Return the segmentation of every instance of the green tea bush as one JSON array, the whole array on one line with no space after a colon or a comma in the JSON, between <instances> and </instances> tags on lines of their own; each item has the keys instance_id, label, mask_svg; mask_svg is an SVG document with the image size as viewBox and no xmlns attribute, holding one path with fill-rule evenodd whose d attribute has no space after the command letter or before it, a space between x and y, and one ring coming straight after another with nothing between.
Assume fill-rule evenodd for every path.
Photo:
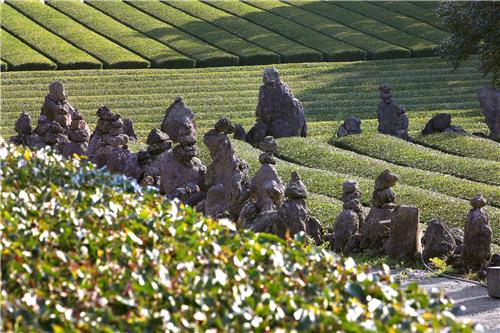
<instances>
[{"instance_id":1,"label":"green tea bush","mask_svg":"<svg viewBox=\"0 0 500 333\"><path fill-rule=\"evenodd\" d=\"M437 6L436 2L434 2L434 6L431 1L426 1L425 3L431 4L432 8L423 8L420 6L418 4L404 1L378 1L372 3L377 5L404 15L427 23L439 29L443 30L447 29L443 25L441 21L438 17L434 12L434 10ZM419 2L421 5L425 2Z\"/></svg>"},{"instance_id":2,"label":"green tea bush","mask_svg":"<svg viewBox=\"0 0 500 333\"><path fill-rule=\"evenodd\" d=\"M176 50L196 60L196 67L227 66L233 66L238 64L238 57L223 51L208 44L168 24L150 16L121 1L94 1L86 0L85 2L122 23L158 41L163 43Z\"/></svg>"},{"instance_id":3,"label":"green tea bush","mask_svg":"<svg viewBox=\"0 0 500 333\"><path fill-rule=\"evenodd\" d=\"M285 0L289 3L304 9L334 20L361 32L368 34L392 44L407 48L416 56L430 56L434 55L434 49L437 44L407 33L380 22L346 9L337 4L318 1L292 0Z\"/></svg>"},{"instance_id":4,"label":"green tea bush","mask_svg":"<svg viewBox=\"0 0 500 333\"><path fill-rule=\"evenodd\" d=\"M145 68L150 66L149 62L142 58L83 26L70 18L47 5L37 0L9 0L8 4L12 6L37 23L51 32L60 36L72 44L93 56L102 62L105 68Z\"/></svg>"},{"instance_id":5,"label":"green tea bush","mask_svg":"<svg viewBox=\"0 0 500 333\"><path fill-rule=\"evenodd\" d=\"M302 9L282 2L274 1L251 0L246 2L267 11L307 27L336 39L350 44L366 51L368 60L369 59L400 58L409 57L411 53L409 50L368 35L348 27L342 24L311 12Z\"/></svg>"},{"instance_id":6,"label":"green tea bush","mask_svg":"<svg viewBox=\"0 0 500 333\"><path fill-rule=\"evenodd\" d=\"M162 1L162 2L179 9L195 17L205 20L218 27L236 35L243 39L272 51L280 55L280 62L295 62L318 61L322 59L321 53L295 42L276 33L244 19L227 13L221 10L204 3L196 1Z\"/></svg>"},{"instance_id":7,"label":"green tea bush","mask_svg":"<svg viewBox=\"0 0 500 333\"><path fill-rule=\"evenodd\" d=\"M342 259L323 249L308 245L299 239L284 241L270 235L236 230L229 220L218 221L204 218L187 207L172 205L153 189L140 189L136 183L124 177L97 170L83 160L66 160L45 150L34 152L0 142L0 200L2 273L2 331L90 332L222 331L227 332L257 331L372 332L433 332L437 331L472 332L472 325L455 319L451 302L439 292L425 293L414 283L404 290L391 276L386 265L382 271L370 271L365 267L356 265L352 259Z\"/></svg>"},{"instance_id":8,"label":"green tea bush","mask_svg":"<svg viewBox=\"0 0 500 333\"><path fill-rule=\"evenodd\" d=\"M412 18L391 10L390 8L384 8L370 2L339 2L338 5L342 7L353 11L393 27L401 31L403 31L411 35L415 35L425 40L433 42L437 45L448 36L448 33L443 30L435 28L435 27L421 21L421 20Z\"/></svg>"},{"instance_id":9,"label":"green tea bush","mask_svg":"<svg viewBox=\"0 0 500 333\"><path fill-rule=\"evenodd\" d=\"M54 1L50 0L48 4L90 29L106 37L129 50L138 54L150 62L152 67L171 68L187 68L195 66L195 61L185 56L163 44L144 35L116 21L99 11L85 4L78 0L60 0Z\"/></svg>"},{"instance_id":10,"label":"green tea bush","mask_svg":"<svg viewBox=\"0 0 500 333\"><path fill-rule=\"evenodd\" d=\"M37 51L48 57L56 64L58 69L67 69L82 68L95 69L102 68L102 63L90 55L72 45L57 35L45 29L6 4L0 3L0 7L2 14L2 19L1 23L2 27ZM6 47L2 49L2 54L11 54L11 58L22 59L27 55L16 49L8 49ZM10 61L14 62L17 61L13 59ZM25 51L30 53L32 51ZM16 68L9 68L13 70Z\"/></svg>"},{"instance_id":11,"label":"green tea bush","mask_svg":"<svg viewBox=\"0 0 500 333\"><path fill-rule=\"evenodd\" d=\"M1 56L4 61L2 61L2 66L1 70L3 71L7 69L7 61L11 70L48 70L57 68L55 64L47 58L19 40L3 29L1 30L2 42L2 52Z\"/></svg>"},{"instance_id":12,"label":"green tea bush","mask_svg":"<svg viewBox=\"0 0 500 333\"><path fill-rule=\"evenodd\" d=\"M257 24L313 49L320 51L323 55L323 60L328 61L343 61L364 60L366 57L366 52L360 49L340 41L333 39L318 32L273 14L239 1L203 1L206 3L229 13L243 18Z\"/></svg>"},{"instance_id":13,"label":"green tea bush","mask_svg":"<svg viewBox=\"0 0 500 333\"><path fill-rule=\"evenodd\" d=\"M174 26L218 48L226 51L239 57L239 64L242 65L268 64L281 62L278 54L271 52L238 37L207 22L187 14L180 10L164 4L160 2L144 1L127 1L127 3L158 19Z\"/></svg>"}]
</instances>

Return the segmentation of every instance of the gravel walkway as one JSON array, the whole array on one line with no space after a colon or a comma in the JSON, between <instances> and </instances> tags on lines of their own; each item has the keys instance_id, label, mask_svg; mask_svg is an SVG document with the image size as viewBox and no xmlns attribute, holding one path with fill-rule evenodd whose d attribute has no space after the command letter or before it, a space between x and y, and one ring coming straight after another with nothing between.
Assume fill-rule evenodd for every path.
<instances>
[{"instance_id":1,"label":"gravel walkway","mask_svg":"<svg viewBox=\"0 0 500 333\"><path fill-rule=\"evenodd\" d=\"M462 317L471 319L473 322L482 324L486 332L491 333L500 333L500 299L494 299L489 297L486 288L476 285L464 282L447 279L446 278L434 277L425 271L413 271L411 272L405 271L401 279L403 286L415 280L422 288L429 289L436 287L444 290L448 296L455 300L456 304L465 306L466 310Z\"/></svg>"}]
</instances>

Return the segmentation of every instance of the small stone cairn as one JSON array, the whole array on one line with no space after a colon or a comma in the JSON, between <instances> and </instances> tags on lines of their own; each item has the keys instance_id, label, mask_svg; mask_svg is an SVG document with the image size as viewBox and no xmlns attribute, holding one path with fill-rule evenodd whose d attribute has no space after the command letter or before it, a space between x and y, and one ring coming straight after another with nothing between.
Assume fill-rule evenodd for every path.
<instances>
[{"instance_id":1,"label":"small stone cairn","mask_svg":"<svg viewBox=\"0 0 500 333\"><path fill-rule=\"evenodd\" d=\"M395 136L409 141L408 128L409 123L405 108L396 104L392 99L391 87L387 84L382 84L379 88L381 101L379 104L377 112L377 116L379 124L377 129L381 133Z\"/></svg>"},{"instance_id":2,"label":"small stone cairn","mask_svg":"<svg viewBox=\"0 0 500 333\"><path fill-rule=\"evenodd\" d=\"M445 132L443 133L460 134L466 134L465 130L461 126L455 125L451 126L452 116L446 113L441 113L432 117L427 123L425 127L421 132L422 135L426 135L436 133L440 133Z\"/></svg>"},{"instance_id":3,"label":"small stone cairn","mask_svg":"<svg viewBox=\"0 0 500 333\"><path fill-rule=\"evenodd\" d=\"M204 212L206 216L219 217L227 216L236 221L244 203L248 199L249 193L249 167L247 163L239 158L229 137L234 131L234 127L230 121L226 118L221 118L204 136L204 142L210 152L212 159L212 163L208 166L205 181L205 186L208 190L206 199Z\"/></svg>"},{"instance_id":4,"label":"small stone cairn","mask_svg":"<svg viewBox=\"0 0 500 333\"><path fill-rule=\"evenodd\" d=\"M152 129L148 135L146 143L148 146L146 151L139 152L138 156L139 162L144 170L144 174L140 184L144 186L147 185L156 187L160 187L160 170L163 166L166 153L171 153L171 149L173 144L168 135L157 128Z\"/></svg>"},{"instance_id":5,"label":"small stone cairn","mask_svg":"<svg viewBox=\"0 0 500 333\"><path fill-rule=\"evenodd\" d=\"M466 267L477 269L485 266L491 255L491 251L492 231L489 222L488 215L484 207L487 205L486 199L480 195L479 195L471 199L470 203L472 207L468 214L464 229L464 245L463 260Z\"/></svg>"},{"instance_id":6,"label":"small stone cairn","mask_svg":"<svg viewBox=\"0 0 500 333\"><path fill-rule=\"evenodd\" d=\"M336 218L333 224L333 232L324 236L330 243L330 248L336 252L344 252L352 237L358 234L359 228L363 223L365 219L363 208L360 202L361 194L359 190L359 184L353 180L349 180L343 183L343 193L342 197L343 203L343 209ZM350 244L347 252L352 251L356 245Z\"/></svg>"},{"instance_id":7,"label":"small stone cairn","mask_svg":"<svg viewBox=\"0 0 500 333\"><path fill-rule=\"evenodd\" d=\"M246 135L246 140L253 145L258 147L260 142L264 140L266 136L272 136L275 138L297 136L307 137L307 127L305 115L303 107L299 100L294 97L289 88L280 78L278 71L274 68L265 68L263 78L263 85L260 87L258 103L256 109L256 122ZM243 135L239 134L240 138Z\"/></svg>"}]
</instances>

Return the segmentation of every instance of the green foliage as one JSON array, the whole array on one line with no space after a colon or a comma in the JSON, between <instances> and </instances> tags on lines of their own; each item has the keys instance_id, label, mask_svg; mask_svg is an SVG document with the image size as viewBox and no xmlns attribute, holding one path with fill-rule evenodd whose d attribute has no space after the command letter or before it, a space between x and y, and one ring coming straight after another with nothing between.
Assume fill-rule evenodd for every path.
<instances>
[{"instance_id":1,"label":"green foliage","mask_svg":"<svg viewBox=\"0 0 500 333\"><path fill-rule=\"evenodd\" d=\"M255 6L317 31L334 38L350 44L367 51L367 59L398 58L410 57L410 51L399 46L391 44L387 42L350 28L347 26L327 18L291 5L282 2L266 0L267 1L253 0L247 2Z\"/></svg>"},{"instance_id":2,"label":"green foliage","mask_svg":"<svg viewBox=\"0 0 500 333\"><path fill-rule=\"evenodd\" d=\"M320 53L312 49L299 44L276 33L244 19L230 14L204 3L196 1L167 1L161 0L170 6L177 8L197 18L205 20L218 27L234 34L243 39L279 54L281 58L281 62L295 62L318 61L322 58Z\"/></svg>"},{"instance_id":3,"label":"green foliage","mask_svg":"<svg viewBox=\"0 0 500 333\"><path fill-rule=\"evenodd\" d=\"M337 3L338 5L363 15L374 19L411 35L415 35L421 38L435 43L439 43L447 37L447 33L444 31L421 21L421 20L412 18L408 16L400 14L390 9L383 8L371 2L346 2ZM408 11L410 15L411 10Z\"/></svg>"},{"instance_id":4,"label":"green foliage","mask_svg":"<svg viewBox=\"0 0 500 333\"><path fill-rule=\"evenodd\" d=\"M149 62L98 34L86 28L65 15L37 0L9 0L8 4L12 6L37 23L48 30L60 36L72 44L90 54L102 62L105 68L144 68L149 67Z\"/></svg>"},{"instance_id":5,"label":"green foliage","mask_svg":"<svg viewBox=\"0 0 500 333\"><path fill-rule=\"evenodd\" d=\"M492 81L493 85L500 86L500 31L499 27L500 17L500 3L495 1L466 1L462 2L448 1L442 1L436 11L445 26L451 31L451 35L442 43L438 51L441 56L452 64L456 68L472 54L478 53L481 61L480 69L485 75L492 74Z\"/></svg>"},{"instance_id":6,"label":"green foliage","mask_svg":"<svg viewBox=\"0 0 500 333\"><path fill-rule=\"evenodd\" d=\"M402 1L378 1L372 3L403 15L422 21L435 27L442 30L445 29L437 15L434 11L435 7L437 7L437 2L434 2L433 8L424 8L416 4L410 2ZM430 1L425 1L426 4L433 3ZM425 3L421 1L420 4Z\"/></svg>"},{"instance_id":7,"label":"green foliage","mask_svg":"<svg viewBox=\"0 0 500 333\"><path fill-rule=\"evenodd\" d=\"M426 135L416 134L412 135L413 140L418 143L444 152L460 156L497 161L500 162L500 144L492 140L470 135L462 136L464 135L456 135L445 133Z\"/></svg>"},{"instance_id":8,"label":"green foliage","mask_svg":"<svg viewBox=\"0 0 500 333\"><path fill-rule=\"evenodd\" d=\"M7 66L6 61L10 69L15 70L40 70L55 69L56 65L51 61L41 54L37 52L10 34L6 31L2 29L1 31L2 43L2 48L1 57L5 62L2 61L2 71L6 70Z\"/></svg>"},{"instance_id":9,"label":"green foliage","mask_svg":"<svg viewBox=\"0 0 500 333\"><path fill-rule=\"evenodd\" d=\"M397 332L402 331L425 332L444 330L472 332L471 325L459 321L453 316L451 302L440 293L426 294L415 283L404 289L391 277L387 265L381 272L369 272L366 267L356 265L352 259L340 259L324 249L306 246L300 239L283 241L273 236L236 230L231 222L205 219L188 208L173 206L153 189L141 189L127 178L95 169L84 161L63 159L46 151L34 152L0 143L0 193L2 276L2 331L104 332L205 331L211 329L230 332L291 330L323 332Z\"/></svg>"},{"instance_id":10,"label":"green foliage","mask_svg":"<svg viewBox=\"0 0 500 333\"><path fill-rule=\"evenodd\" d=\"M285 0L289 3L298 6L303 9L310 11L341 23L352 28L393 44L409 49L414 56L432 56L434 53L433 49L436 45L433 43L418 37L396 29L388 25L366 17L347 9L343 8L338 4L319 1L295 0Z\"/></svg>"},{"instance_id":11,"label":"green foliage","mask_svg":"<svg viewBox=\"0 0 500 333\"><path fill-rule=\"evenodd\" d=\"M446 154L393 137L377 133L369 133L359 135L346 137L332 140L333 144L339 147L357 152L361 154L378 158L392 163L456 176L462 178L494 185L500 185L500 163L495 161L477 160L470 158L461 158L450 154Z\"/></svg>"},{"instance_id":12,"label":"green foliage","mask_svg":"<svg viewBox=\"0 0 500 333\"><path fill-rule=\"evenodd\" d=\"M225 66L238 65L238 57L237 57L205 43L202 41L166 23L152 17L123 2L110 0L111 1L85 1L90 5L96 8L124 24L158 41L163 43L176 50L196 60L196 67Z\"/></svg>"},{"instance_id":13,"label":"green foliage","mask_svg":"<svg viewBox=\"0 0 500 333\"><path fill-rule=\"evenodd\" d=\"M220 0L208 1L204 0L207 4L223 10L231 14L238 16L269 29L306 46L319 51L323 53L323 60L328 61L338 61L361 60L366 59L366 52L360 49L345 43L328 37L313 30L278 16L239 1L218 1Z\"/></svg>"},{"instance_id":14,"label":"green foliage","mask_svg":"<svg viewBox=\"0 0 500 333\"><path fill-rule=\"evenodd\" d=\"M440 259L442 258L429 258L430 264L435 271L436 274L450 274L455 272L455 271L451 266L447 264L446 260Z\"/></svg>"},{"instance_id":15,"label":"green foliage","mask_svg":"<svg viewBox=\"0 0 500 333\"><path fill-rule=\"evenodd\" d=\"M0 71L4 71L7 70L8 66L7 63L6 63L2 60L0 60Z\"/></svg>"},{"instance_id":16,"label":"green foliage","mask_svg":"<svg viewBox=\"0 0 500 333\"><path fill-rule=\"evenodd\" d=\"M239 64L243 65L262 64L279 63L280 59L278 55L246 41L205 21L189 15L180 10L156 1L127 1L127 3L137 8L162 21L172 25L208 43L239 57Z\"/></svg>"},{"instance_id":17,"label":"green foliage","mask_svg":"<svg viewBox=\"0 0 500 333\"><path fill-rule=\"evenodd\" d=\"M85 68L101 68L102 64L98 60L67 42L63 39L40 26L6 4L0 3L2 17L1 24L3 28L45 56L48 57L57 64L57 68L62 69ZM10 54L11 62L16 63L27 56L17 48L10 49L2 48L2 54ZM30 51L25 51L29 54L34 54ZM15 71L15 67L10 69Z\"/></svg>"},{"instance_id":18,"label":"green foliage","mask_svg":"<svg viewBox=\"0 0 500 333\"><path fill-rule=\"evenodd\" d=\"M85 4L78 0L50 0L48 4L67 15L88 28L106 37L131 51L136 53L146 59L151 63L151 67L178 68L185 68L194 67L195 61L173 50L167 46L144 35L116 21L99 11Z\"/></svg>"}]
</instances>

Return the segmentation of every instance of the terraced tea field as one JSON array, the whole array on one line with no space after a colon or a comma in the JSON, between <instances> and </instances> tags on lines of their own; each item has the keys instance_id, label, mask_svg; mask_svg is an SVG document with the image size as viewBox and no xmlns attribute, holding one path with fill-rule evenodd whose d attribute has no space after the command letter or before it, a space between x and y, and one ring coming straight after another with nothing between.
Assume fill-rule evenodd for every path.
<instances>
[{"instance_id":1,"label":"terraced tea field","mask_svg":"<svg viewBox=\"0 0 500 333\"><path fill-rule=\"evenodd\" d=\"M5 47L10 52L1 52L2 70L88 69L103 68L182 68L308 62L369 60L432 56L436 46L448 35L432 11L436 6L435 2L425 4L405 2L392 3L380 2L332 2L289 0L198 1L154 0L145 1L135 0L120 1L116 0L46 0L7 0L0 4L2 15L1 25Z\"/></svg>"},{"instance_id":2,"label":"terraced tea field","mask_svg":"<svg viewBox=\"0 0 500 333\"><path fill-rule=\"evenodd\" d=\"M298 170L311 193L309 204L313 212L325 223L331 223L340 209L341 184L344 180L352 178L360 182L364 206L369 206L374 178L388 167L402 179L395 189L401 203L420 206L423 222L437 216L454 225L463 225L469 208L468 199L480 192L490 201L489 212L496 242L500 243L500 144L474 135L458 136L441 134L423 137L418 133L432 115L442 112L452 113L454 124L463 126L467 132L488 132L474 94L485 82L471 61L458 71L453 71L442 60L435 58L358 62L288 64L276 65L283 79L304 105L309 126L309 138L280 138L278 169L284 180L288 180L291 171ZM2 118L0 133L4 138L13 135L14 122L22 110L28 110L36 121L49 83L60 78L65 84L71 103L81 111L91 126L95 125L97 107L104 104L124 116L133 119L140 141L133 149L143 146L149 130L159 126L165 110L177 95L181 95L196 114L200 138L220 117L225 116L249 129L252 123L264 66L234 67L173 70L157 69L8 72L2 73ZM377 133L376 109L379 101L378 86L382 81L393 85L394 100L406 106L410 119L410 133L415 141L411 143ZM339 139L335 137L336 129L346 115L355 115L362 119L363 134ZM257 151L246 143L236 142L239 154L250 163L253 172L258 168ZM209 155L201 143L202 158L208 163Z\"/></svg>"}]
</instances>

